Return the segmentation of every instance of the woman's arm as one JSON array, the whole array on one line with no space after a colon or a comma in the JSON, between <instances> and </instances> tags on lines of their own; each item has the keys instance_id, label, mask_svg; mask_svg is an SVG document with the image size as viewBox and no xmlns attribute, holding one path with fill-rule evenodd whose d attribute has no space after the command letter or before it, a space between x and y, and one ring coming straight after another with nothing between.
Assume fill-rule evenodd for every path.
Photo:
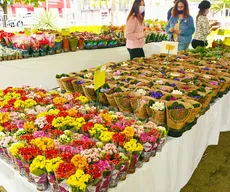
<instances>
[{"instance_id":1,"label":"woman's arm","mask_svg":"<svg viewBox=\"0 0 230 192\"><path fill-rule=\"evenodd\" d=\"M183 36L187 36L192 35L195 31L194 22L192 17L190 15L188 18L188 22L187 20L188 24L188 28L185 30L181 31L181 34L179 35Z\"/></svg>"},{"instance_id":2,"label":"woman's arm","mask_svg":"<svg viewBox=\"0 0 230 192\"><path fill-rule=\"evenodd\" d=\"M171 17L168 22L166 26L165 30L168 34L172 34L171 30L172 31L171 29L170 31L171 27L172 17Z\"/></svg>"},{"instance_id":3,"label":"woman's arm","mask_svg":"<svg viewBox=\"0 0 230 192\"><path fill-rule=\"evenodd\" d=\"M126 25L125 34L125 38L131 40L139 40L144 38L145 37L144 34L144 30L143 32L139 32L139 33L134 32L135 30L135 28L139 21L134 17L133 16L127 21Z\"/></svg>"}]
</instances>

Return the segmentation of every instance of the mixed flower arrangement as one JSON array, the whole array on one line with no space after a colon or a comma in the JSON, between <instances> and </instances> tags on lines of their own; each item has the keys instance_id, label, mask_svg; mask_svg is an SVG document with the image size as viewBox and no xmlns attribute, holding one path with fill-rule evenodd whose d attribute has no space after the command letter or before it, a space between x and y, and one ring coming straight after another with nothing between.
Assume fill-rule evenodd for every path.
<instances>
[{"instance_id":1,"label":"mixed flower arrangement","mask_svg":"<svg viewBox=\"0 0 230 192\"><path fill-rule=\"evenodd\" d=\"M146 141L155 144L160 143L161 139L165 139L166 135L161 133L163 128L156 127L153 123L151 125L137 121L118 112L102 109L97 112L95 107L89 107L87 98L77 93L69 93L61 94L56 91L47 92L43 89L24 86L26 87L19 88L9 87L0 91L0 157L16 165L21 174L25 175L36 183L38 189L48 181L52 189L58 188L67 191L71 188L72 191L85 191L89 185L96 185L100 188L112 187L118 183L120 175L127 174L131 168L136 168L135 165L139 160L132 161L135 153L142 154ZM128 167L125 172L123 167L126 166L128 161ZM157 147L150 149L156 151ZM116 178L114 175L116 171Z\"/></svg>"}]
</instances>

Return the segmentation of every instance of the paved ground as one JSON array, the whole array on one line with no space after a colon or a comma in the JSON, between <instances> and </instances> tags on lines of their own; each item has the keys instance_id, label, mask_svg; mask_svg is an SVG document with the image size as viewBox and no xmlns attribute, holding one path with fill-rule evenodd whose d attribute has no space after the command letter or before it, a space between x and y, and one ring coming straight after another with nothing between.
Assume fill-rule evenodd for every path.
<instances>
[{"instance_id":1,"label":"paved ground","mask_svg":"<svg viewBox=\"0 0 230 192\"><path fill-rule=\"evenodd\" d=\"M194 173L192 177L188 183L181 191L182 192L230 192L230 132L224 132L226 133L221 133L220 137L219 144L218 146L209 146L206 151L206 155L203 156L203 158Z\"/></svg>"}]
</instances>

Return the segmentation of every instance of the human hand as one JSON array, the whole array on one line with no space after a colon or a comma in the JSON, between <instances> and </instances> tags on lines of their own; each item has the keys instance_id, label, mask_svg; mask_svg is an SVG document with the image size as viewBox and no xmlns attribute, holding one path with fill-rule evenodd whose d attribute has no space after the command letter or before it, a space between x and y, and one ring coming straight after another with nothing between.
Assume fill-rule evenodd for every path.
<instances>
[{"instance_id":1,"label":"human hand","mask_svg":"<svg viewBox=\"0 0 230 192\"><path fill-rule=\"evenodd\" d=\"M175 33L179 35L181 34L181 30L175 30L174 28L174 33Z\"/></svg>"},{"instance_id":2,"label":"human hand","mask_svg":"<svg viewBox=\"0 0 230 192\"><path fill-rule=\"evenodd\" d=\"M174 33L174 28L170 28L169 32L170 31L172 33Z\"/></svg>"},{"instance_id":3,"label":"human hand","mask_svg":"<svg viewBox=\"0 0 230 192\"><path fill-rule=\"evenodd\" d=\"M215 31L219 28L221 27L219 26L212 26L211 29L213 31Z\"/></svg>"}]
</instances>

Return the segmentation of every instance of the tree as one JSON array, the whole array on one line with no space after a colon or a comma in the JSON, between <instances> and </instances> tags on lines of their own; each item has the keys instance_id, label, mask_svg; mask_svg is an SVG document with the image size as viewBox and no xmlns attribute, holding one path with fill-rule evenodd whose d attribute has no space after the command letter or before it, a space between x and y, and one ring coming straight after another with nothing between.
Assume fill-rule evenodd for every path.
<instances>
[{"instance_id":1,"label":"tree","mask_svg":"<svg viewBox=\"0 0 230 192\"><path fill-rule=\"evenodd\" d=\"M8 5L13 5L15 3L19 3L27 5L29 4L35 6L33 7L37 7L39 6L39 2L44 2L47 0L1 0L0 3L0 5L3 10L4 16L5 14L4 19L4 26L6 26L7 15L8 13L7 9Z\"/></svg>"}]
</instances>

